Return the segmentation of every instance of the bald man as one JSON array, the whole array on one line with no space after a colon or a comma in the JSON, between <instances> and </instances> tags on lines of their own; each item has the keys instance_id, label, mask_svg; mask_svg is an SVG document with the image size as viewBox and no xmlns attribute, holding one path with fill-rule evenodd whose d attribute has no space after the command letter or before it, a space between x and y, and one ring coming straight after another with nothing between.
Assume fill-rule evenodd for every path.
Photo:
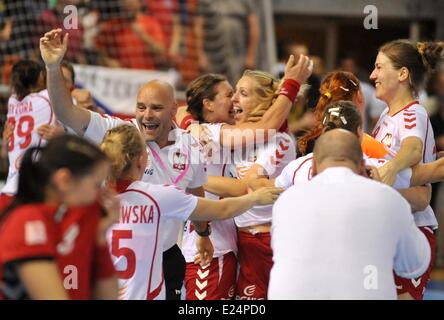
<instances>
[{"instance_id":1,"label":"bald man","mask_svg":"<svg viewBox=\"0 0 444 320\"><path fill-rule=\"evenodd\" d=\"M420 276L426 271L430 260L430 247L423 233L416 227L407 202L392 188L359 175L364 169L360 144L356 136L349 132L341 129L335 129L324 134L317 140L314 151L313 169L316 176L309 182L297 184L283 193L273 207L272 236L273 259L274 264L271 272L268 299L397 299L393 270L402 277L413 278Z\"/></svg>"},{"instance_id":2,"label":"bald man","mask_svg":"<svg viewBox=\"0 0 444 320\"><path fill-rule=\"evenodd\" d=\"M61 29L55 29L45 34L40 40L40 50L47 69L47 83L49 95L56 116L60 122L71 128L78 134L99 144L108 130L121 125L133 125L138 128L146 141L147 151L150 157L142 180L150 183L174 185L181 189L198 196L205 196L202 185L207 182L207 176L205 172L204 165L200 159L200 152L190 134L175 127L173 120L177 110L177 104L175 99L174 88L166 82L154 80L145 84L138 92L135 118L128 120L123 120L98 113L73 105L69 90L64 86L63 76L60 65L68 45L67 33L63 36ZM168 219L162 225L164 256L164 271L167 300L180 300L182 284L185 274L185 260L177 244L181 224L178 220ZM196 242L201 264L206 265L212 260L213 248L209 239L210 229L207 223L197 222L193 224L198 235ZM119 248L113 248L112 252L117 254L113 259L121 257ZM113 242L119 243L119 239L113 239Z\"/></svg>"}]
</instances>

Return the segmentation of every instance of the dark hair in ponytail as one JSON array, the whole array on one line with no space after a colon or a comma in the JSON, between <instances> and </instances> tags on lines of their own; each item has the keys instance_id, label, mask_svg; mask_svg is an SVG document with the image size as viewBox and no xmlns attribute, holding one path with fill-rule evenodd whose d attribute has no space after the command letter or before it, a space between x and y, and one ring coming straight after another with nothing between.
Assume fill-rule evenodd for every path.
<instances>
[{"instance_id":1,"label":"dark hair in ponytail","mask_svg":"<svg viewBox=\"0 0 444 320\"><path fill-rule=\"evenodd\" d=\"M81 178L93 172L94 168L100 163L107 160L105 154L96 146L84 139L73 135L61 135L50 140L46 146L29 148L24 155L20 165L18 183L18 190L13 201L0 215L0 221L17 206L30 203L44 203L46 191L51 181L53 174L58 170L64 168L68 169L75 178Z\"/></svg>"},{"instance_id":2,"label":"dark hair in ponytail","mask_svg":"<svg viewBox=\"0 0 444 320\"><path fill-rule=\"evenodd\" d=\"M410 78L410 85L416 95L423 84L426 76L432 72L443 59L444 51L444 42L421 42L415 43L404 39L399 40L395 40L387 43L382 46L379 51L385 54L390 60L395 69L401 69L403 66L409 70Z\"/></svg>"},{"instance_id":3,"label":"dark hair in ponytail","mask_svg":"<svg viewBox=\"0 0 444 320\"><path fill-rule=\"evenodd\" d=\"M335 129L344 129L353 133L357 135L359 127L362 127L362 119L360 114L356 106L352 102L348 101L341 100L330 104L326 107L322 122L323 126L323 133Z\"/></svg>"},{"instance_id":4,"label":"dark hair in ponytail","mask_svg":"<svg viewBox=\"0 0 444 320\"><path fill-rule=\"evenodd\" d=\"M11 81L10 79L12 89L16 96L18 100L22 100L24 98L34 90L37 86L40 75L45 75L45 70L42 64L36 61L30 60L21 60L14 64L11 71Z\"/></svg>"}]
</instances>

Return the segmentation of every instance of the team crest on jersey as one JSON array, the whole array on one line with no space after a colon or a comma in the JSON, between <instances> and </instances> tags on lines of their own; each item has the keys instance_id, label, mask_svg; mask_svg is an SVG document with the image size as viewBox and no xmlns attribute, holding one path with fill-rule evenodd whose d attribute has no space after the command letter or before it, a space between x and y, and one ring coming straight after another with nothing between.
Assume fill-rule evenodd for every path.
<instances>
[{"instance_id":1,"label":"team crest on jersey","mask_svg":"<svg viewBox=\"0 0 444 320\"><path fill-rule=\"evenodd\" d=\"M390 148L392 144L392 137L393 137L391 133L387 133L384 138L383 138L381 142L387 147Z\"/></svg>"},{"instance_id":2,"label":"team crest on jersey","mask_svg":"<svg viewBox=\"0 0 444 320\"><path fill-rule=\"evenodd\" d=\"M173 169L180 171L181 171L185 170L186 166L186 155L179 152L175 152L173 156Z\"/></svg>"}]
</instances>

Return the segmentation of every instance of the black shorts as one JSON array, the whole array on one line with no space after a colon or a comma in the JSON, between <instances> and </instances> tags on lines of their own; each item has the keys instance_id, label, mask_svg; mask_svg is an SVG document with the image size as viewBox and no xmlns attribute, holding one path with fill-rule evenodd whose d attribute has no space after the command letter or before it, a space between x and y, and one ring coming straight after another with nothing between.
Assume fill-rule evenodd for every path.
<instances>
[{"instance_id":1,"label":"black shorts","mask_svg":"<svg viewBox=\"0 0 444 320\"><path fill-rule=\"evenodd\" d=\"M166 300L181 300L181 291L183 283L185 276L185 272L186 264L185 259L180 249L177 245L175 245L163 253L163 269L165 282L166 292Z\"/></svg>"}]
</instances>

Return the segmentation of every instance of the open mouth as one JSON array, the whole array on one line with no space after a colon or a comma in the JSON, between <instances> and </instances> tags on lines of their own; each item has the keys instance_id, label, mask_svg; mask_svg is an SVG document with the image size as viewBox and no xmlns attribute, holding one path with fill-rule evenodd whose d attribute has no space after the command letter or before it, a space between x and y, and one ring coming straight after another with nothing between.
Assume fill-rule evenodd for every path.
<instances>
[{"instance_id":1,"label":"open mouth","mask_svg":"<svg viewBox=\"0 0 444 320\"><path fill-rule=\"evenodd\" d=\"M147 131L153 131L158 129L160 125L161 124L156 123L152 123L148 122L149 123L142 123L142 125L146 132Z\"/></svg>"},{"instance_id":2,"label":"open mouth","mask_svg":"<svg viewBox=\"0 0 444 320\"><path fill-rule=\"evenodd\" d=\"M243 109L238 106L234 106L231 112L235 115L238 115L242 113L243 111Z\"/></svg>"}]
</instances>

